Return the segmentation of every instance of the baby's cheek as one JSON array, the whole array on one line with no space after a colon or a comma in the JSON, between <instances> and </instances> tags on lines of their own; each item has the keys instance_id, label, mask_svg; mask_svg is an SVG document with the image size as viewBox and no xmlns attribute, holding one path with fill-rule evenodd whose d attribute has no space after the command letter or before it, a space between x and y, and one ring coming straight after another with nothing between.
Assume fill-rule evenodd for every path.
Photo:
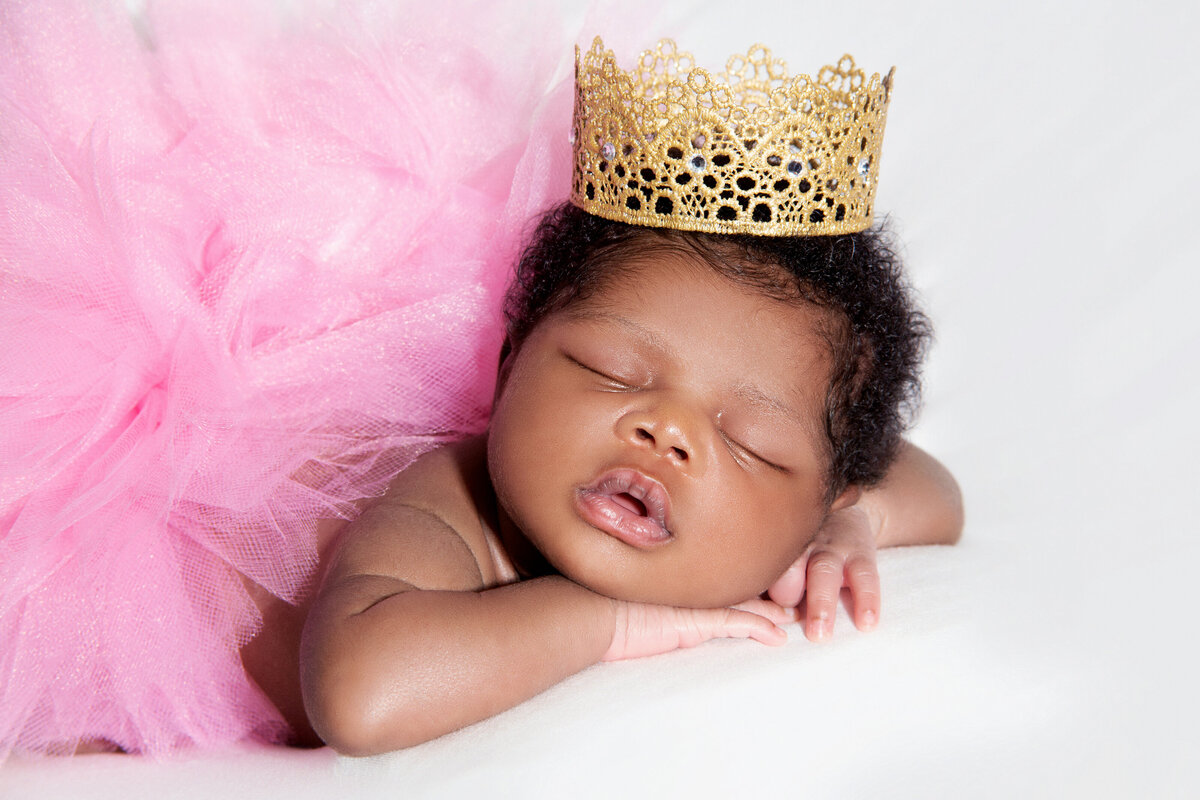
<instances>
[{"instance_id":1,"label":"baby's cheek","mask_svg":"<svg viewBox=\"0 0 1200 800\"><path fill-rule=\"evenodd\" d=\"M498 506L509 516L519 529L524 530L536 521L529 517L539 509L537 503L539 479L536 469L538 464L527 449L510 446L511 439L500 435L496 446L489 448L489 472Z\"/></svg>"},{"instance_id":2,"label":"baby's cheek","mask_svg":"<svg viewBox=\"0 0 1200 800\"><path fill-rule=\"evenodd\" d=\"M753 558L759 580L764 582L763 590L780 577L796 560L802 556L818 531L823 515L819 508L797 503L782 503L775 506L775 513L765 514L758 520L759 530L764 532L757 543L757 555ZM748 547L756 547L751 543Z\"/></svg>"},{"instance_id":3,"label":"baby's cheek","mask_svg":"<svg viewBox=\"0 0 1200 800\"><path fill-rule=\"evenodd\" d=\"M488 472L499 507L519 524L518 516L522 513L519 500L528 491L522 491L522 485L530 483L529 468L523 463L529 460L529 453L521 448L519 432L513 430L510 418L504 412L494 416L489 430L488 447Z\"/></svg>"}]
</instances>

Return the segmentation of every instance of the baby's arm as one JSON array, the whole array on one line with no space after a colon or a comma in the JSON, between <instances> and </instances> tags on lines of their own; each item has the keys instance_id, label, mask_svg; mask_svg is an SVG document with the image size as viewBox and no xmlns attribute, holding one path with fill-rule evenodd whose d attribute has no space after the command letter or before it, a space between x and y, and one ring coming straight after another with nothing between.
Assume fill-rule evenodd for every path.
<instances>
[{"instance_id":1,"label":"baby's arm","mask_svg":"<svg viewBox=\"0 0 1200 800\"><path fill-rule=\"evenodd\" d=\"M428 455L403 474L383 497L348 528L335 553L305 627L301 660L305 705L315 731L337 750L355 755L382 752L422 742L491 715L516 704L601 658L613 637L613 612L609 601L561 578L546 578L486 590L491 565L475 537L459 532L470 524L470 491L459 463L465 454L452 447Z\"/></svg>"},{"instance_id":2,"label":"baby's arm","mask_svg":"<svg viewBox=\"0 0 1200 800\"><path fill-rule=\"evenodd\" d=\"M876 546L880 548L910 545L954 544L959 540L964 522L962 499L957 483L946 467L929 454L912 444L903 442L896 458L882 482L876 487L864 492L856 506L864 511L870 520Z\"/></svg>"},{"instance_id":3,"label":"baby's arm","mask_svg":"<svg viewBox=\"0 0 1200 800\"><path fill-rule=\"evenodd\" d=\"M853 618L859 630L874 629L880 615L880 588L875 556L877 548L908 545L955 544L963 528L963 509L960 489L949 471L930 455L911 444L903 443L895 461L880 485L864 492L852 506L832 512L805 552L768 591L771 598L783 606L795 606L806 596L806 637L817 642L830 636L841 587L848 586L853 599Z\"/></svg>"},{"instance_id":4,"label":"baby's arm","mask_svg":"<svg viewBox=\"0 0 1200 800\"><path fill-rule=\"evenodd\" d=\"M350 754L378 753L416 744L501 712L599 660L648 655L698 643L719 636L741 636L777 644L787 637L774 623L787 615L771 603L750 604L750 612L726 609L692 610L616 602L555 575L497 587L497 572L480 525L470 485L469 448L451 447L424 457L398 479L386 495L348 528L334 555L303 632L301 667L305 706L314 730L338 751Z\"/></svg>"}]
</instances>

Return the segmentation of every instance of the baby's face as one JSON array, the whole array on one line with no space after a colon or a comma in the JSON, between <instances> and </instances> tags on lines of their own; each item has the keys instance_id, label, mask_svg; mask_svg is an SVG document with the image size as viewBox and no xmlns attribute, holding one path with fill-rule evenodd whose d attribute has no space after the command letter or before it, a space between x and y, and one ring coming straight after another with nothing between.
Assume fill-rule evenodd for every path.
<instances>
[{"instance_id":1,"label":"baby's face","mask_svg":"<svg viewBox=\"0 0 1200 800\"><path fill-rule=\"evenodd\" d=\"M696 607L726 606L760 594L798 557L825 517L823 474L828 460L821 430L830 371L828 348L816 333L824 312L807 304L790 304L771 299L679 254L658 254L633 262L603 289L540 322L515 354L492 416L488 445L489 468L502 514L565 576L601 594L620 599Z\"/></svg>"}]
</instances>

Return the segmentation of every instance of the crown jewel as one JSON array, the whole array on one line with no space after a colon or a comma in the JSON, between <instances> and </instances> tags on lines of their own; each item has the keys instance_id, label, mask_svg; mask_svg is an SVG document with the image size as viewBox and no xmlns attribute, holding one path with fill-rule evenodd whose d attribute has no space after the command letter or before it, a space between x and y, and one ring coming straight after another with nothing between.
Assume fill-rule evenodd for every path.
<instances>
[{"instance_id":1,"label":"crown jewel","mask_svg":"<svg viewBox=\"0 0 1200 800\"><path fill-rule=\"evenodd\" d=\"M705 232L774 235L822 235L855 232L869 227L892 76L866 78L848 54L816 76L787 76L785 63L760 44L727 62L725 74L715 77L694 65L694 58L667 39L643 54L635 71L623 72L598 36L589 52L576 51L576 96L572 135L574 162L572 201L590 214L634 224Z\"/></svg>"}]
</instances>

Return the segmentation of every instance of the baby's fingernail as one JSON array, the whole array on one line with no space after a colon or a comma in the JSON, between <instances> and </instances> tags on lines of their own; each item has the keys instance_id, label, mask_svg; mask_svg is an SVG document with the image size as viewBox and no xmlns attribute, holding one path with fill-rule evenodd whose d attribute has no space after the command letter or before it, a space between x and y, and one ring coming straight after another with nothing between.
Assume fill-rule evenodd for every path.
<instances>
[{"instance_id":1,"label":"baby's fingernail","mask_svg":"<svg viewBox=\"0 0 1200 800\"><path fill-rule=\"evenodd\" d=\"M828 624L823 617L809 622L808 629L809 639L816 641L821 641L827 638L829 634Z\"/></svg>"},{"instance_id":2,"label":"baby's fingernail","mask_svg":"<svg viewBox=\"0 0 1200 800\"><path fill-rule=\"evenodd\" d=\"M861 627L864 629L874 629L878 621L876 612L872 610L865 610L861 617Z\"/></svg>"}]
</instances>

